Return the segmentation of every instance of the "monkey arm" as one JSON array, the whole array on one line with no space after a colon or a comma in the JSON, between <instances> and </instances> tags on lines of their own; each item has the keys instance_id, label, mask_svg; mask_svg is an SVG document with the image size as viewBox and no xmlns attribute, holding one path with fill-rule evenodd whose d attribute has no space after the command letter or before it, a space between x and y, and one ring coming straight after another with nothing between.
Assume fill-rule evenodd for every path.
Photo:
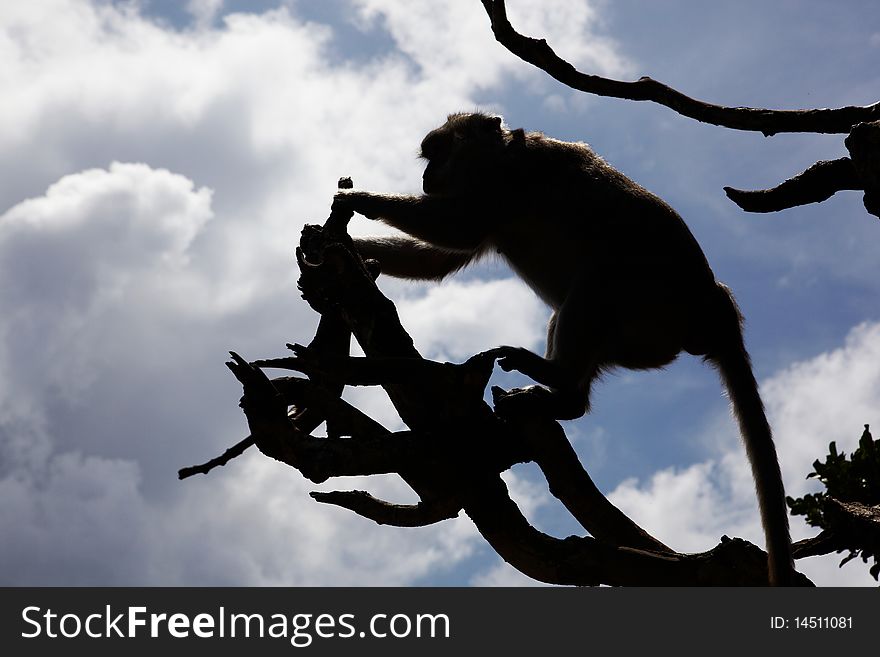
<instances>
[{"instance_id":1,"label":"monkey arm","mask_svg":"<svg viewBox=\"0 0 880 657\"><path fill-rule=\"evenodd\" d=\"M477 254L473 251L460 251L437 248L427 243L407 237L394 236L392 237L376 237L354 238L354 243L357 250L364 259L375 259L380 263L382 273L395 277L422 280L440 280L467 265Z\"/></svg>"},{"instance_id":2,"label":"monkey arm","mask_svg":"<svg viewBox=\"0 0 880 657\"><path fill-rule=\"evenodd\" d=\"M490 214L480 204L468 203L463 199L453 196L429 195L416 196L398 195L387 195L358 191L353 192L343 191L334 196L334 208L346 208L372 219L378 219L425 242L446 249L464 251L475 251L483 246L490 231Z\"/></svg>"}]
</instances>

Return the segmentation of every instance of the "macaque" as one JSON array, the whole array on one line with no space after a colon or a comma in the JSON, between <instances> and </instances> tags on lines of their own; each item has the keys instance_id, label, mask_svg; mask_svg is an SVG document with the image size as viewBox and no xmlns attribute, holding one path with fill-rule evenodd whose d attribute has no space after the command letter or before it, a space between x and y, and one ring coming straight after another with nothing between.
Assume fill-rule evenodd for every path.
<instances>
[{"instance_id":1,"label":"macaque","mask_svg":"<svg viewBox=\"0 0 880 657\"><path fill-rule=\"evenodd\" d=\"M769 556L770 582L789 585L794 573L783 484L771 433L743 339L742 317L729 289L717 281L700 247L681 217L666 203L606 163L585 144L560 141L538 133L506 129L501 118L480 113L458 113L423 138L420 155L427 163L423 176L423 195L392 195L342 190L333 203L402 230L407 236L360 238L353 240L362 257L377 259L384 274L410 279L439 280L487 254L498 254L552 309L545 357L517 347L499 347L491 352L504 370L518 370L543 386L515 389L497 401L498 411L526 410L562 419L578 418L589 410L590 388L599 375L614 368L645 369L665 367L683 351L700 357L717 368L729 394L753 472Z\"/></svg>"}]
</instances>

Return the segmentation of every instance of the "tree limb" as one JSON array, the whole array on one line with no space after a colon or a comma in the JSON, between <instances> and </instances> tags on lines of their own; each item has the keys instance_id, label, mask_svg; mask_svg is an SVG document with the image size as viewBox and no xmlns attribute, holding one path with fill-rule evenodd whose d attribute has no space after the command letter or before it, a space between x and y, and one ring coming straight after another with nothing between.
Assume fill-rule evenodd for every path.
<instances>
[{"instance_id":1,"label":"tree limb","mask_svg":"<svg viewBox=\"0 0 880 657\"><path fill-rule=\"evenodd\" d=\"M392 306L365 271L349 259L357 257L316 227L306 227L303 237L301 262L308 260L299 283L305 299L317 307L338 309L368 357L319 357L310 350L297 347L294 358L257 362L261 365L282 365L339 383L382 384L411 431L390 433L312 382L287 376L271 381L256 367L235 356L231 368L244 386L243 408L258 446L264 453L299 469L311 481L324 481L332 476L397 472L420 497L418 504L401 505L379 500L362 491L315 493L313 499L348 509L383 525L420 526L454 516L463 509L493 548L519 570L542 581L560 584L760 584L766 582L766 557L761 549L741 541L728 541L702 555L677 554L632 522L597 491L556 421L499 418L482 400L495 357L480 353L461 365L433 363L418 357ZM499 475L515 463L534 460L544 472L552 491L594 537L552 538L531 527L509 495ZM322 439L304 435L284 413L288 404L317 408L324 415L337 415L350 439Z\"/></svg>"},{"instance_id":2,"label":"tree limb","mask_svg":"<svg viewBox=\"0 0 880 657\"><path fill-rule=\"evenodd\" d=\"M321 314L316 333L308 348L313 355L327 357L349 355L351 333L338 311L329 308L327 312ZM252 436L247 436L220 455L202 464L183 468L178 471L178 479L182 480L197 474L207 474L214 468L224 466L231 460L239 456L256 443ZM336 435L336 416L316 412L314 408L302 407L291 409L288 414L299 430L308 435L323 422L326 421L328 435ZM331 230L347 236L344 229L354 213L348 211L332 210L326 223ZM345 386L335 381L329 381L319 373L313 373L310 378L332 395L339 398ZM339 178L338 189L350 189L353 185L351 178Z\"/></svg>"},{"instance_id":3,"label":"tree limb","mask_svg":"<svg viewBox=\"0 0 880 657\"><path fill-rule=\"evenodd\" d=\"M677 554L632 522L598 491L556 421L498 416L483 399L495 358L492 351L477 355L460 365L429 362L419 357L392 304L377 288L372 270L356 256L340 222L331 230L307 225L296 256L301 268L299 287L306 301L324 315L337 314L361 345L365 359L295 347L295 357L250 363L234 352L228 366L244 388L241 403L255 444L265 454L295 468L314 483L338 476L396 473L417 493L419 503L402 505L380 500L363 491L313 493L315 500L345 508L381 524L418 527L452 517L463 510L494 549L519 570L542 581L560 584L659 585L762 584L767 581L766 554L744 541L724 539L718 547L699 555ZM552 492L594 536L554 539L531 526L508 494L500 475L514 464L534 460L544 472ZM382 385L410 430L393 433L338 397L336 391L348 383ZM322 418L334 418L339 437L318 438L310 435L297 422L303 408ZM284 366L309 375L313 380L291 377L268 378L259 366Z\"/></svg>"},{"instance_id":4,"label":"tree limb","mask_svg":"<svg viewBox=\"0 0 880 657\"><path fill-rule=\"evenodd\" d=\"M221 455L201 464L185 467L178 470L178 479L182 480L197 474L207 474L212 470L217 467L225 466L229 461L239 456L256 443L251 435L245 438L226 450Z\"/></svg>"},{"instance_id":5,"label":"tree limb","mask_svg":"<svg viewBox=\"0 0 880 657\"><path fill-rule=\"evenodd\" d=\"M432 504L422 501L414 505L393 504L376 498L365 491L334 491L332 492L313 492L309 495L318 502L335 505L352 511L379 524L400 527L422 527L456 517L461 509L461 504L447 501Z\"/></svg>"},{"instance_id":6,"label":"tree limb","mask_svg":"<svg viewBox=\"0 0 880 657\"><path fill-rule=\"evenodd\" d=\"M528 576L545 583L588 586L607 584L618 586L649 586L766 585L767 567L766 553L742 539L723 538L721 543L710 551L699 554L681 554L673 552L652 552L603 542L591 537L570 537L559 539L546 535L532 527L509 496L502 480L494 478L485 482L464 508L484 537L504 560ZM806 578L800 575L800 584L808 584Z\"/></svg>"},{"instance_id":7,"label":"tree limb","mask_svg":"<svg viewBox=\"0 0 880 657\"><path fill-rule=\"evenodd\" d=\"M508 19L504 0L480 0L490 19L493 33L498 42L519 58L543 70L561 83L583 92L637 101L651 101L667 107L682 115L702 122L734 129L760 132L767 136L787 132L848 133L855 123L880 119L880 102L867 106L851 106L833 109L777 110L743 107L725 107L694 99L662 83L648 77L629 82L615 80L580 72L554 52L545 40L526 37L515 30Z\"/></svg>"},{"instance_id":8,"label":"tree limb","mask_svg":"<svg viewBox=\"0 0 880 657\"><path fill-rule=\"evenodd\" d=\"M646 550L672 552L670 548L649 534L618 509L600 492L581 463L558 422L530 418L522 420L519 428L534 460L546 477L550 492L559 499L576 520L595 538L615 544Z\"/></svg>"},{"instance_id":9,"label":"tree limb","mask_svg":"<svg viewBox=\"0 0 880 657\"><path fill-rule=\"evenodd\" d=\"M746 191L724 186L724 191L730 199L745 211L762 213L773 212L797 206L825 201L838 191L863 189L863 185L850 158L842 158L832 161L821 161L811 166L803 172L770 189L751 191Z\"/></svg>"}]
</instances>

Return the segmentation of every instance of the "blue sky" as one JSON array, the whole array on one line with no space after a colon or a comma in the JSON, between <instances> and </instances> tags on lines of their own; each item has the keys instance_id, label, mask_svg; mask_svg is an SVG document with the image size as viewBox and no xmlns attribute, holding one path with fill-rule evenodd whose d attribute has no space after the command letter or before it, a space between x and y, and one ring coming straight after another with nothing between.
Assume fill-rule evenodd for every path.
<instances>
[{"instance_id":1,"label":"blue sky","mask_svg":"<svg viewBox=\"0 0 880 657\"><path fill-rule=\"evenodd\" d=\"M421 530L384 529L308 498L311 483L254 452L207 476L178 483L175 470L220 453L248 432L237 403L241 390L222 365L228 348L253 358L282 355L285 341L309 341L317 319L296 293L293 250L303 223L324 220L338 176L351 175L362 188L408 193L419 190L418 142L450 112L478 108L502 113L510 125L590 143L605 159L677 207L700 242L720 279L731 285L748 319L746 336L776 435L787 489L796 496L814 488L803 478L831 440L851 452L865 423L880 424L880 321L876 256L880 228L852 191L820 204L769 215L745 215L725 198L721 188L771 186L814 162L845 155L841 136L779 135L773 138L698 124L660 106L574 94L497 46L478 0L403 3L384 0L309 2L39 0L0 7L0 171L0 522L0 584L311 585L525 584L486 547L466 517ZM873 103L880 87L880 20L872 2L755 2L509 1L510 18L526 33L543 37L580 68L629 79L648 74L700 99L727 104L790 108ZM676 549L698 551L714 546L723 533L763 542L747 466L716 375L695 359L682 359L662 372L613 374L595 389L594 413L565 427L595 481L628 513ZM425 357L458 360L501 343L541 349L548 310L504 268L488 262L438 286L381 281ZM559 536L580 530L552 500L536 470L520 466L507 479L517 499L538 526ZM839 570L835 555L798 562L819 584L873 584L861 563ZM364 488L393 500L413 497L396 477L334 481L320 488ZM387 400L377 391L353 390L346 397L392 429L401 426ZM356 217L351 230L362 235L381 229ZM795 538L814 533L794 519Z\"/></svg>"}]
</instances>

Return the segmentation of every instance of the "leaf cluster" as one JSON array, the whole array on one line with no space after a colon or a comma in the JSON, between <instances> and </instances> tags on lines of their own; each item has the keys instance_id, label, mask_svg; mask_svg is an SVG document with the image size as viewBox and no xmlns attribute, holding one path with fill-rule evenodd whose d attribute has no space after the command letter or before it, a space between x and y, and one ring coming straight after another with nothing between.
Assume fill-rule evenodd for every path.
<instances>
[{"instance_id":1,"label":"leaf cluster","mask_svg":"<svg viewBox=\"0 0 880 657\"><path fill-rule=\"evenodd\" d=\"M804 515L809 524L834 534L839 553L847 549L849 553L841 562L841 566L859 555L866 564L873 556L874 563L869 571L876 580L880 574L880 550L877 541L861 534L859 527L864 518L856 519L852 517L853 508L865 510L869 516L877 516L877 507L880 503L880 441L874 440L869 430L869 425L865 425L865 429L853 454L848 458L845 452L838 452L836 444L833 440L829 446L829 452L824 461L816 460L813 464L813 470L806 478L818 478L824 485L826 490L795 499L788 497L787 501L793 515Z\"/></svg>"}]
</instances>

